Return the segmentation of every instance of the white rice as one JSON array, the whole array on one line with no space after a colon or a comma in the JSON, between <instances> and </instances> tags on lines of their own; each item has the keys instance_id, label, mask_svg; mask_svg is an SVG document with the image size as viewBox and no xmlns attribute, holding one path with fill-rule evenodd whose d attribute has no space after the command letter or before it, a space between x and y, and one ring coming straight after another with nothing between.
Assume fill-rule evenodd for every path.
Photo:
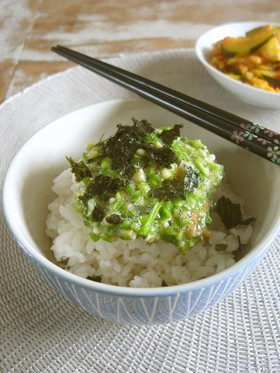
<instances>
[{"instance_id":1,"label":"white rice","mask_svg":"<svg viewBox=\"0 0 280 373\"><path fill-rule=\"evenodd\" d=\"M66 261L66 269L79 276L86 278L100 278L102 283L133 287L160 287L164 283L171 285L182 284L210 276L221 271L235 263L235 253L240 246L239 241L244 245L248 243L253 231L252 225L243 225L226 231L214 212L213 216L214 222L209 230L211 234L208 243L202 242L198 243L184 255L180 254L179 249L173 245L164 241L150 244L141 239L130 241L119 240L113 243L103 241L93 242L89 235L90 229L84 226L82 217L73 209L72 205L75 189L70 170L66 170L54 180L53 191L57 194L57 198L49 205L50 212L47 219L47 235L53 239L53 244L51 248L57 262ZM241 200L230 192L227 187L223 185L223 190L217 192L229 197L233 202L243 204ZM227 244L226 250L219 251L215 249L217 244Z\"/></svg>"}]
</instances>

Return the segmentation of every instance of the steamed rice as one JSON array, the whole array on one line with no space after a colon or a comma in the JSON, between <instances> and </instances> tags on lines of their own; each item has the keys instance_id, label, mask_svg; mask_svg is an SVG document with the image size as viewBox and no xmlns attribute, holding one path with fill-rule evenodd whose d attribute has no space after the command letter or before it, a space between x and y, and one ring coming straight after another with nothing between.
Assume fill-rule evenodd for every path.
<instances>
[{"instance_id":1,"label":"steamed rice","mask_svg":"<svg viewBox=\"0 0 280 373\"><path fill-rule=\"evenodd\" d=\"M199 242L183 256L178 248L168 242L160 241L150 244L142 239L131 241L118 240L112 243L100 240L95 242L89 237L90 229L85 226L81 215L74 210L72 206L76 185L73 181L70 169L61 173L54 181L53 191L57 194L57 198L49 205L49 214L47 220L47 234L53 241L51 248L58 264L72 273L82 277L94 279L109 284L133 287L159 287L166 284L173 285L186 283L210 276L229 267L235 263L235 254L239 247L248 243L253 231L252 225L242 225L227 231L222 225L215 213L213 215L214 222L209 230L211 234L208 242ZM218 192L230 197L233 202L243 205L241 200L232 194L228 188L223 183L223 189ZM221 250L222 245L226 245L226 249Z\"/></svg>"}]
</instances>

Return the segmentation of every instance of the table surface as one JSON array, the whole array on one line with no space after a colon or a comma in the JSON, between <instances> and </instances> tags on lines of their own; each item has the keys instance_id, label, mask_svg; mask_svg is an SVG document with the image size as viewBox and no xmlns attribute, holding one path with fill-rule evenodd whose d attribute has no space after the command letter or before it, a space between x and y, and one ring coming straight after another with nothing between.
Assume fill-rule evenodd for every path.
<instances>
[{"instance_id":1,"label":"table surface","mask_svg":"<svg viewBox=\"0 0 280 373\"><path fill-rule=\"evenodd\" d=\"M1 0L0 33L1 62L0 67L0 102L21 91L28 86L50 75L68 68L73 64L50 51L51 46L59 44L75 49L98 58L105 58L137 53L159 51L182 48L193 48L197 38L204 32L215 25L231 22L261 20L270 23L280 22L280 2L269 0L168 0L164 1L132 0L119 1L115 0L100 1L96 0L91 1L69 0L65 1L49 0Z\"/></svg>"},{"instance_id":2,"label":"table surface","mask_svg":"<svg viewBox=\"0 0 280 373\"><path fill-rule=\"evenodd\" d=\"M98 319L77 308L54 292L33 270L29 262L4 230L4 222L2 217L0 228L2 244L0 266L0 371L17 373L28 372L90 372L144 372L145 367L151 372L280 372L280 342L279 315L280 309L279 238L255 273L225 302L221 302L214 308L182 323L158 326L132 327L109 323ZM213 26L229 22L257 20L275 23L280 21L280 0L171 0L167 1L153 0L0 0L0 45L1 49L0 78L0 102L54 73L67 69L74 65L49 50L52 45L61 44L99 58L119 57L133 54L133 58L121 58L120 66L145 66L143 52L163 51L194 47L195 42L200 35ZM72 110L98 102L102 97L107 99L116 98L119 90L114 84L110 91L105 83L101 90L95 90L96 84L89 84L84 92L76 94L76 81L88 82L85 71L81 69L74 69L56 79L50 79L3 105L0 111L0 179L20 145L41 127ZM208 88L202 98L211 95L225 104L224 108L265 124L279 123L279 113L250 107L237 101L229 102L218 85L212 89L207 83ZM161 76L167 82L173 82L173 78L167 74L170 59L155 54L162 64L156 64L155 79ZM176 87L182 87L194 74L188 74L181 80L182 73L176 76ZM183 72L184 65L181 58L171 60L176 62ZM53 99L55 108L42 115ZM198 71L201 66L191 63L192 71ZM99 78L88 72L94 82Z\"/></svg>"}]
</instances>

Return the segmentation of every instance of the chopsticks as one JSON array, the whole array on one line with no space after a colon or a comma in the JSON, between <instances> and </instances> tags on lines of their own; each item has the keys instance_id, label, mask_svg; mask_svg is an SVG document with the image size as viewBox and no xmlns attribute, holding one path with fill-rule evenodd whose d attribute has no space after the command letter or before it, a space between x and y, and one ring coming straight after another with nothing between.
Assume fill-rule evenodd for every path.
<instances>
[{"instance_id":1,"label":"chopsticks","mask_svg":"<svg viewBox=\"0 0 280 373\"><path fill-rule=\"evenodd\" d=\"M97 59L88 56L62 46L51 47L51 50L64 57L92 71L117 84L162 107L212 132L221 137L234 143L279 166L280 166L280 135L260 125L189 96L181 93L145 78Z\"/></svg>"}]
</instances>

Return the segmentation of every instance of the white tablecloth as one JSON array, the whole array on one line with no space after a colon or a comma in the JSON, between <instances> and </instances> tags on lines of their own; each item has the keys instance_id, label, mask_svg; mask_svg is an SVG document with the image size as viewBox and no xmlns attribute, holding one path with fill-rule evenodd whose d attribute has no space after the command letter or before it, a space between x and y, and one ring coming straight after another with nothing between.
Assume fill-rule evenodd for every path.
<instances>
[{"instance_id":1,"label":"white tablecloth","mask_svg":"<svg viewBox=\"0 0 280 373\"><path fill-rule=\"evenodd\" d=\"M0 283L0 372L132 372L280 372L280 238L278 237L257 269L237 290L224 301L195 318L187 319L179 323L159 326L128 326L113 324L93 316L73 305L45 283L9 235L1 212ZM36 131L58 117L82 107L110 99L130 97L131 93L80 67L75 67L38 83L0 105L0 135L1 189L6 170L13 156L24 142ZM125 56L110 61L115 64L149 78L255 121L280 132L280 111L261 110L241 102L216 84L206 73L195 58L193 51L178 50L170 52Z\"/></svg>"}]
</instances>

